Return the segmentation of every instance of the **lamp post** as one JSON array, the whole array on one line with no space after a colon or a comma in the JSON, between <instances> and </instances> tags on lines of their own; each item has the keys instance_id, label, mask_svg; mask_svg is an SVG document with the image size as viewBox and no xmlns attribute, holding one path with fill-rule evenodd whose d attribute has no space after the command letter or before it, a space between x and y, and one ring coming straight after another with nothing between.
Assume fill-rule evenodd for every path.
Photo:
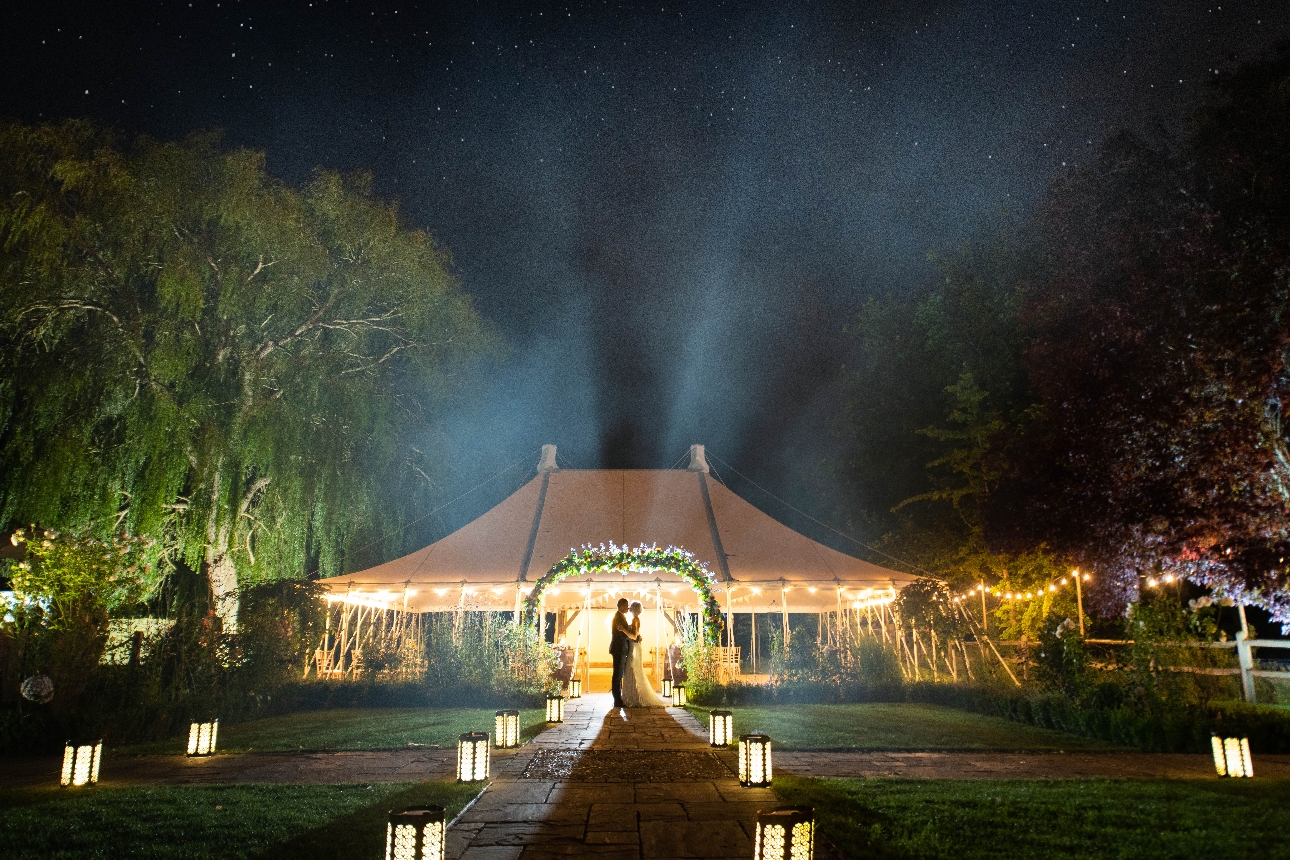
<instances>
[{"instance_id":1,"label":"lamp post","mask_svg":"<svg viewBox=\"0 0 1290 860\"><path fill-rule=\"evenodd\" d=\"M558 723L563 722L564 697L559 695L548 695L546 698L546 721L550 723Z\"/></svg>"},{"instance_id":2,"label":"lamp post","mask_svg":"<svg viewBox=\"0 0 1290 860\"><path fill-rule=\"evenodd\" d=\"M102 739L93 742L79 743L70 740L66 742L60 778L60 786L79 786L96 784L98 780L102 746Z\"/></svg>"},{"instance_id":3,"label":"lamp post","mask_svg":"<svg viewBox=\"0 0 1290 860\"><path fill-rule=\"evenodd\" d=\"M758 811L755 818L754 860L813 860L814 812L812 807L780 807L769 811Z\"/></svg>"},{"instance_id":4,"label":"lamp post","mask_svg":"<svg viewBox=\"0 0 1290 860\"><path fill-rule=\"evenodd\" d=\"M385 860L446 860L446 809L440 806L410 807L399 811L391 810L388 817Z\"/></svg>"},{"instance_id":5,"label":"lamp post","mask_svg":"<svg viewBox=\"0 0 1290 860\"><path fill-rule=\"evenodd\" d=\"M740 735L739 750L739 783L745 787L769 787L772 782L773 774L771 750L772 743L770 737L762 733Z\"/></svg>"},{"instance_id":6,"label":"lamp post","mask_svg":"<svg viewBox=\"0 0 1290 860\"><path fill-rule=\"evenodd\" d=\"M1077 568L1072 571L1075 581L1077 596L1077 607L1079 618L1079 628L1081 640L1085 635L1085 629L1082 605L1082 596L1081 575Z\"/></svg>"},{"instance_id":7,"label":"lamp post","mask_svg":"<svg viewBox=\"0 0 1290 860\"><path fill-rule=\"evenodd\" d=\"M582 694L582 681L578 678L572 678L569 682L569 698L574 699L581 698Z\"/></svg>"},{"instance_id":8,"label":"lamp post","mask_svg":"<svg viewBox=\"0 0 1290 860\"><path fill-rule=\"evenodd\" d=\"M672 695L672 690L673 682L671 678L666 677L662 679L661 692L661 696L666 699L670 699Z\"/></svg>"},{"instance_id":9,"label":"lamp post","mask_svg":"<svg viewBox=\"0 0 1290 860\"><path fill-rule=\"evenodd\" d=\"M983 614L982 616L983 626L982 624L983 631L988 631L988 613L986 599L986 590L983 579L980 582L980 590Z\"/></svg>"},{"instance_id":10,"label":"lamp post","mask_svg":"<svg viewBox=\"0 0 1290 860\"><path fill-rule=\"evenodd\" d=\"M728 710L712 710L710 714L710 745L716 747L729 746L733 739L733 713Z\"/></svg>"},{"instance_id":11,"label":"lamp post","mask_svg":"<svg viewBox=\"0 0 1290 860\"><path fill-rule=\"evenodd\" d=\"M671 693L672 705L675 707L684 707L687 703L686 688L684 684L673 684Z\"/></svg>"},{"instance_id":12,"label":"lamp post","mask_svg":"<svg viewBox=\"0 0 1290 860\"><path fill-rule=\"evenodd\" d=\"M187 756L207 756L215 754L219 719L214 719L207 722L191 722L187 748Z\"/></svg>"},{"instance_id":13,"label":"lamp post","mask_svg":"<svg viewBox=\"0 0 1290 860\"><path fill-rule=\"evenodd\" d=\"M495 717L494 744L497 748L504 749L519 747L519 710L497 710Z\"/></svg>"},{"instance_id":14,"label":"lamp post","mask_svg":"<svg viewBox=\"0 0 1290 860\"><path fill-rule=\"evenodd\" d=\"M489 777L489 737L488 733L471 732L459 735L457 753L457 781L462 782L475 782L485 780Z\"/></svg>"}]
</instances>

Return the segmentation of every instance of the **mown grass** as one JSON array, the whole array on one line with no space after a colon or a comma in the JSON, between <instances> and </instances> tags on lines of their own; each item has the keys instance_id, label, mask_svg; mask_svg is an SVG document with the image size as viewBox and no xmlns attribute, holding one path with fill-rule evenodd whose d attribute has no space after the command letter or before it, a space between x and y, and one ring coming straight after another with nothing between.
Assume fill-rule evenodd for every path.
<instances>
[{"instance_id":1,"label":"mown grass","mask_svg":"<svg viewBox=\"0 0 1290 860\"><path fill-rule=\"evenodd\" d=\"M789 804L814 806L819 831L847 858L998 860L1093 858L1152 860L1156 858L1260 858L1290 858L1290 839L1285 835L1286 809L1290 807L1290 780L912 780L808 779L776 776L774 790Z\"/></svg>"},{"instance_id":2,"label":"mown grass","mask_svg":"<svg viewBox=\"0 0 1290 860\"><path fill-rule=\"evenodd\" d=\"M166 860L370 860L383 857L386 816L390 808L430 804L446 806L450 820L479 790L478 786L443 782L416 784L340 785L239 785L135 787L99 787L83 790L48 789L0 792L0 853L8 860L50 860L127 857Z\"/></svg>"},{"instance_id":3,"label":"mown grass","mask_svg":"<svg viewBox=\"0 0 1290 860\"><path fill-rule=\"evenodd\" d=\"M759 731L769 734L778 748L828 750L1100 750L1113 748L1101 741L936 705L905 703L871 703L867 704L812 704L733 707L735 735ZM701 721L706 723L708 708L694 708Z\"/></svg>"},{"instance_id":4,"label":"mown grass","mask_svg":"<svg viewBox=\"0 0 1290 860\"><path fill-rule=\"evenodd\" d=\"M257 752L402 749L414 744L454 748L460 734L472 731L493 733L495 709L416 708L374 709L338 709L301 712L230 725L220 725L217 744L221 752ZM112 754L179 754L184 752L187 738L183 737L113 749ZM520 712L522 736L531 737L546 727L543 710L527 709Z\"/></svg>"}]
</instances>

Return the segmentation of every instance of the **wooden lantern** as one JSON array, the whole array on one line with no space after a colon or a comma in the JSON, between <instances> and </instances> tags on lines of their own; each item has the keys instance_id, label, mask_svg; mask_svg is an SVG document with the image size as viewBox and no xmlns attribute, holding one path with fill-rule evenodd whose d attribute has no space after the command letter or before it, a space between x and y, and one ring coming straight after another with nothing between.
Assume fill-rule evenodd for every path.
<instances>
[{"instance_id":1,"label":"wooden lantern","mask_svg":"<svg viewBox=\"0 0 1290 860\"><path fill-rule=\"evenodd\" d=\"M548 695L546 698L546 721L550 723L558 723L563 722L564 697L557 695Z\"/></svg>"},{"instance_id":2,"label":"wooden lantern","mask_svg":"<svg viewBox=\"0 0 1290 860\"><path fill-rule=\"evenodd\" d=\"M712 710L710 714L710 744L715 747L722 747L730 745L733 740L733 713L728 710Z\"/></svg>"},{"instance_id":3,"label":"wooden lantern","mask_svg":"<svg viewBox=\"0 0 1290 860\"><path fill-rule=\"evenodd\" d=\"M1219 776L1238 778L1254 776L1248 738L1220 738L1216 734L1211 736L1212 751L1216 770Z\"/></svg>"},{"instance_id":4,"label":"wooden lantern","mask_svg":"<svg viewBox=\"0 0 1290 860\"><path fill-rule=\"evenodd\" d=\"M519 710L498 710L495 716L495 730L493 738L495 747L501 749L508 749L518 747L520 731L519 726Z\"/></svg>"},{"instance_id":5,"label":"wooden lantern","mask_svg":"<svg viewBox=\"0 0 1290 860\"><path fill-rule=\"evenodd\" d=\"M772 744L770 736L760 733L740 735L739 748L739 782L744 787L767 787L771 785L773 776L771 748Z\"/></svg>"},{"instance_id":6,"label":"wooden lantern","mask_svg":"<svg viewBox=\"0 0 1290 860\"><path fill-rule=\"evenodd\" d=\"M812 807L780 807L769 811L758 811L755 818L754 857L758 860L809 860L813 859L814 813Z\"/></svg>"},{"instance_id":7,"label":"wooden lantern","mask_svg":"<svg viewBox=\"0 0 1290 860\"><path fill-rule=\"evenodd\" d=\"M102 746L102 739L96 741L76 743L70 740L66 742L59 784L63 786L72 786L95 785L98 780Z\"/></svg>"},{"instance_id":8,"label":"wooden lantern","mask_svg":"<svg viewBox=\"0 0 1290 860\"><path fill-rule=\"evenodd\" d=\"M457 765L457 778L459 782L474 782L489 779L489 735L485 733L472 732L459 735Z\"/></svg>"},{"instance_id":9,"label":"wooden lantern","mask_svg":"<svg viewBox=\"0 0 1290 860\"><path fill-rule=\"evenodd\" d=\"M187 756L207 756L215 754L219 720L215 719L207 722L191 722L187 748Z\"/></svg>"},{"instance_id":10,"label":"wooden lantern","mask_svg":"<svg viewBox=\"0 0 1290 860\"><path fill-rule=\"evenodd\" d=\"M662 679L661 696L665 699L670 699L672 695L672 690L673 682L671 678L665 678Z\"/></svg>"},{"instance_id":11,"label":"wooden lantern","mask_svg":"<svg viewBox=\"0 0 1290 860\"><path fill-rule=\"evenodd\" d=\"M581 698L582 694L582 679L574 678L569 681L569 698L574 699Z\"/></svg>"},{"instance_id":12,"label":"wooden lantern","mask_svg":"<svg viewBox=\"0 0 1290 860\"><path fill-rule=\"evenodd\" d=\"M671 694L672 705L675 707L683 707L687 704L686 689L685 684L673 684Z\"/></svg>"},{"instance_id":13,"label":"wooden lantern","mask_svg":"<svg viewBox=\"0 0 1290 860\"><path fill-rule=\"evenodd\" d=\"M388 818L385 860L446 860L446 812L444 807L437 806L407 808L399 811L391 810Z\"/></svg>"}]
</instances>

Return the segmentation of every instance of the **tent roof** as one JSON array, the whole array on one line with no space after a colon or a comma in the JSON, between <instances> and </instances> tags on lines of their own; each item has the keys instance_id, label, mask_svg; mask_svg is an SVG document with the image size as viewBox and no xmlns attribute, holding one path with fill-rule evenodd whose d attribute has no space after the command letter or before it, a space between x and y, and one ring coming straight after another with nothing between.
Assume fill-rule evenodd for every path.
<instances>
[{"instance_id":1,"label":"tent roof","mask_svg":"<svg viewBox=\"0 0 1290 860\"><path fill-rule=\"evenodd\" d=\"M734 611L779 610L784 599L792 612L834 609L839 602L888 597L917 577L871 564L822 545L774 520L702 471L660 470L544 470L498 505L450 535L404 557L353 574L322 580L333 595L406 604L412 611L438 611L458 608L508 610L558 561L581 544L674 545L690 551L715 574L717 599ZM662 572L630 575L600 574L567 581L562 588L547 590L547 608L582 605L586 591L578 586L590 583L596 605L622 594L655 593L679 605L694 604L694 594L673 575Z\"/></svg>"}]
</instances>

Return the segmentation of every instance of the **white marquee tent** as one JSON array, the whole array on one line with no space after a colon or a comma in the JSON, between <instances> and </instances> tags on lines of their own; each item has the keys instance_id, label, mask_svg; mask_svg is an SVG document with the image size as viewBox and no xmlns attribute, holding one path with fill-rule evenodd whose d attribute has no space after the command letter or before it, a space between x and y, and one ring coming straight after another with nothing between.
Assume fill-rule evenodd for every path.
<instances>
[{"instance_id":1,"label":"white marquee tent","mask_svg":"<svg viewBox=\"0 0 1290 860\"><path fill-rule=\"evenodd\" d=\"M724 611L736 615L751 613L827 613L888 604L915 576L877 566L824 546L774 520L711 477L702 445L692 445L690 464L685 470L569 470L556 467L554 445L545 445L536 476L495 507L457 531L409 555L360 572L322 580L331 601L410 612L517 611L537 580L574 548L587 544L678 546L690 552L714 574L713 593ZM698 596L678 577L666 571L630 573L602 573L568 579L544 592L545 611L565 617L585 608L607 626L608 610L620 596L642 601L646 607L698 612Z\"/></svg>"}]
</instances>

